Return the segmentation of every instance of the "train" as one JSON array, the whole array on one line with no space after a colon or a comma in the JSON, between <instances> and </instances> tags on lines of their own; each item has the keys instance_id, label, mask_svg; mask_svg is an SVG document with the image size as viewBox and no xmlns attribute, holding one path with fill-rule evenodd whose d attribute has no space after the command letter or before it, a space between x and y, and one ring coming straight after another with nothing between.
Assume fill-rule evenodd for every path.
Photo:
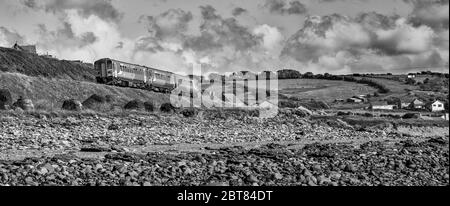
<instances>
[{"instance_id":1,"label":"train","mask_svg":"<svg viewBox=\"0 0 450 206\"><path fill-rule=\"evenodd\" d=\"M97 72L96 80L98 83L117 86L137 88L156 91L156 92L171 93L174 89L184 87L184 89L189 86L189 89L197 90L196 86L197 84L196 80L187 76L176 74L172 72L162 70L140 65L134 64L112 59L113 58L103 58L94 62L94 68Z\"/></svg>"}]
</instances>

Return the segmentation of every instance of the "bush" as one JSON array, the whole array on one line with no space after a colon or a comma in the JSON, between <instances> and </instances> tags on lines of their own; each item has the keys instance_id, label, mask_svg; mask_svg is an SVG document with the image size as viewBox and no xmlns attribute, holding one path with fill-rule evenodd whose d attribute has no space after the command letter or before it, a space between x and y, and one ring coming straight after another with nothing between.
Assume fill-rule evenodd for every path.
<instances>
[{"instance_id":1,"label":"bush","mask_svg":"<svg viewBox=\"0 0 450 206\"><path fill-rule=\"evenodd\" d=\"M364 113L364 116L367 117L373 117L375 116L371 113Z\"/></svg>"},{"instance_id":2,"label":"bush","mask_svg":"<svg viewBox=\"0 0 450 206\"><path fill-rule=\"evenodd\" d=\"M290 100L286 101L280 101L278 102L278 106L281 108L296 108L300 105L298 103L294 101L289 101Z\"/></svg>"},{"instance_id":3,"label":"bush","mask_svg":"<svg viewBox=\"0 0 450 206\"><path fill-rule=\"evenodd\" d=\"M82 110L82 106L81 102L73 99L69 99L71 100L66 100L63 102L62 109L65 110L76 111L80 111Z\"/></svg>"},{"instance_id":4,"label":"bush","mask_svg":"<svg viewBox=\"0 0 450 206\"><path fill-rule=\"evenodd\" d=\"M420 115L416 113L407 113L403 115L402 118L405 119L416 119L420 117Z\"/></svg>"},{"instance_id":5,"label":"bush","mask_svg":"<svg viewBox=\"0 0 450 206\"><path fill-rule=\"evenodd\" d=\"M181 114L182 113L184 117L192 117L197 115L198 113L198 111L194 108L187 108L183 110L182 110Z\"/></svg>"},{"instance_id":6,"label":"bush","mask_svg":"<svg viewBox=\"0 0 450 206\"><path fill-rule=\"evenodd\" d=\"M104 96L96 95L98 94L94 94L92 95L82 103L83 107L85 107L91 109L97 109L101 104L105 104L106 102L106 98Z\"/></svg>"},{"instance_id":7,"label":"bush","mask_svg":"<svg viewBox=\"0 0 450 206\"><path fill-rule=\"evenodd\" d=\"M5 109L7 105L10 106L12 105L12 98L11 93L7 90L2 90L4 89L0 90L0 109Z\"/></svg>"},{"instance_id":8,"label":"bush","mask_svg":"<svg viewBox=\"0 0 450 206\"><path fill-rule=\"evenodd\" d=\"M336 115L339 116L349 115L349 112L338 111Z\"/></svg>"},{"instance_id":9,"label":"bush","mask_svg":"<svg viewBox=\"0 0 450 206\"><path fill-rule=\"evenodd\" d=\"M139 110L144 108L144 105L142 101L136 99L134 100L133 100L127 103L124 107L124 109L129 110Z\"/></svg>"},{"instance_id":10,"label":"bush","mask_svg":"<svg viewBox=\"0 0 450 206\"><path fill-rule=\"evenodd\" d=\"M163 103L160 107L160 111L170 113L170 112L174 112L175 111L175 107L170 103Z\"/></svg>"}]
</instances>

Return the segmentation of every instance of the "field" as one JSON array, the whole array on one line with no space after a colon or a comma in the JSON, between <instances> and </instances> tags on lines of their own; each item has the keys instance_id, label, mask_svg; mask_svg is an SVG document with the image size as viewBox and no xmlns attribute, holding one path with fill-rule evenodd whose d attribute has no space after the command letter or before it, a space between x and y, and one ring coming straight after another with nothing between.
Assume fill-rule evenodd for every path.
<instances>
[{"instance_id":1,"label":"field","mask_svg":"<svg viewBox=\"0 0 450 206\"><path fill-rule=\"evenodd\" d=\"M296 80L279 80L279 87L280 93L288 96L293 96L308 100L309 99L313 99L331 102L337 99L344 99L349 98L355 95L361 95L372 94L377 90L373 88L366 85L351 82L339 81L328 80L306 79L298 79Z\"/></svg>"}]
</instances>

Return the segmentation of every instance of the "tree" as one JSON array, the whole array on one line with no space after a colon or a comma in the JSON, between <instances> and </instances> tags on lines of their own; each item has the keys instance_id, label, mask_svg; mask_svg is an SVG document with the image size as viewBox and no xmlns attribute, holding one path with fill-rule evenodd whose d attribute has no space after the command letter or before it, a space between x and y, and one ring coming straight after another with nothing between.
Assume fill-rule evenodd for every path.
<instances>
[{"instance_id":1,"label":"tree","mask_svg":"<svg viewBox=\"0 0 450 206\"><path fill-rule=\"evenodd\" d=\"M279 70L277 71L278 79L297 79L301 78L301 73L299 71L295 70L287 69L282 69L284 70Z\"/></svg>"},{"instance_id":2,"label":"tree","mask_svg":"<svg viewBox=\"0 0 450 206\"><path fill-rule=\"evenodd\" d=\"M314 76L315 75L311 72L307 72L302 76L305 78L313 78Z\"/></svg>"}]
</instances>

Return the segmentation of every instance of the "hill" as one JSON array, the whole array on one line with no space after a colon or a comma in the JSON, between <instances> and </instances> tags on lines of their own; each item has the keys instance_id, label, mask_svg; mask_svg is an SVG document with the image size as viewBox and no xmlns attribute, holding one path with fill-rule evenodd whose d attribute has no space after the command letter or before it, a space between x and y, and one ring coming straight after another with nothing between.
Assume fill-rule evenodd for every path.
<instances>
[{"instance_id":1,"label":"hill","mask_svg":"<svg viewBox=\"0 0 450 206\"><path fill-rule=\"evenodd\" d=\"M158 93L144 90L112 86L104 85L91 82L71 80L67 79L47 78L41 76L37 77L32 77L21 74L15 73L0 72L0 89L6 89L10 91L14 100L16 100L19 96L23 96L32 99L36 107L53 108L61 108L63 101L67 99L75 99L81 101L83 101L93 94L106 95L112 95L120 106L131 100L136 99L144 101L152 101L157 105L170 101L167 94Z\"/></svg>"},{"instance_id":2,"label":"hill","mask_svg":"<svg viewBox=\"0 0 450 206\"><path fill-rule=\"evenodd\" d=\"M15 49L0 47L0 71L7 72L15 72L24 74L30 76L39 76L66 79L85 81L95 81L96 72L93 70L92 65L84 63L76 62L65 60L59 60L54 58L50 58L30 53L15 50Z\"/></svg>"}]
</instances>

